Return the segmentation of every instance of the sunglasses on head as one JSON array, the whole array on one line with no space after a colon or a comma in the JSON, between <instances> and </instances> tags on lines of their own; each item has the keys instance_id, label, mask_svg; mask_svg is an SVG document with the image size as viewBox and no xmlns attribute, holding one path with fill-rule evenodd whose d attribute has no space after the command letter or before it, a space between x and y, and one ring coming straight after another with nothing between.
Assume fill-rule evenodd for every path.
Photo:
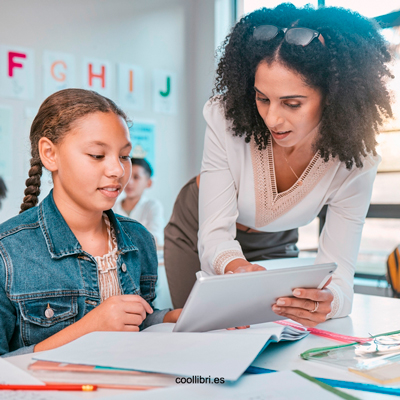
<instances>
[{"instance_id":1,"label":"sunglasses on head","mask_svg":"<svg viewBox=\"0 0 400 400\"><path fill-rule=\"evenodd\" d=\"M257 40L261 40L266 41L271 40L277 36L280 30L284 32L284 37L287 43L302 46L306 46L311 43L312 39L318 38L323 45L326 45L323 36L319 32L312 29L300 27L289 28L285 28L279 27L272 25L262 25L254 28L253 34L253 38Z\"/></svg>"}]
</instances>

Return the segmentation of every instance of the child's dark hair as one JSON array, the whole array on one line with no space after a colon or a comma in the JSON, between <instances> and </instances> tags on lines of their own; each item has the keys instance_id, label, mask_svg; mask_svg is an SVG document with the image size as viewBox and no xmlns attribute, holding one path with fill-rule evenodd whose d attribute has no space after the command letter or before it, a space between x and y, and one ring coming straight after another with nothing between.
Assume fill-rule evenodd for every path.
<instances>
[{"instance_id":1,"label":"child's dark hair","mask_svg":"<svg viewBox=\"0 0 400 400\"><path fill-rule=\"evenodd\" d=\"M137 165L143 167L148 177L150 177L153 175L153 171L150 165L145 159L141 158L137 158L133 157L134 158L131 158L132 165Z\"/></svg>"},{"instance_id":2,"label":"child's dark hair","mask_svg":"<svg viewBox=\"0 0 400 400\"><path fill-rule=\"evenodd\" d=\"M1 206L1 200L5 198L6 197L7 189L7 188L3 179L0 176L0 208Z\"/></svg>"},{"instance_id":3,"label":"child's dark hair","mask_svg":"<svg viewBox=\"0 0 400 400\"><path fill-rule=\"evenodd\" d=\"M390 96L386 88L385 81L392 76L386 65L391 59L386 42L379 32L377 24L359 14L342 8L326 7L315 9L308 7L298 9L290 3L278 5L275 9L263 8L245 16L236 24L222 46L223 53L218 66L214 94L219 94L224 106L225 117L232 122L232 128L235 135L244 136L247 143L254 139L260 150L265 148L270 133L256 107L254 85L256 69L260 62L272 63L276 61L293 71L300 74L308 85L321 91L324 103L319 136L315 144L315 150L319 150L325 161L331 156L336 156L350 169L354 164L358 167L362 167L362 159L368 153L376 154L375 150L376 144L375 136L384 118L392 116ZM268 24L288 28L294 26L310 28L319 32L324 37L325 45L316 39L306 46L295 45L285 42L282 30L271 40L258 40L253 37L253 31L255 27Z\"/></svg>"},{"instance_id":4,"label":"child's dark hair","mask_svg":"<svg viewBox=\"0 0 400 400\"><path fill-rule=\"evenodd\" d=\"M21 205L20 213L32 207L36 206L40 192L41 178L43 165L40 158L38 144L40 139L43 137L50 139L53 143L59 143L63 138L73 127L77 120L87 115L98 112L107 113L111 112L121 117L128 123L128 119L125 113L111 100L93 91L81 89L66 89L55 93L48 97L42 104L32 124L30 133L31 151L31 155L29 177L26 182L25 196Z\"/></svg>"}]
</instances>

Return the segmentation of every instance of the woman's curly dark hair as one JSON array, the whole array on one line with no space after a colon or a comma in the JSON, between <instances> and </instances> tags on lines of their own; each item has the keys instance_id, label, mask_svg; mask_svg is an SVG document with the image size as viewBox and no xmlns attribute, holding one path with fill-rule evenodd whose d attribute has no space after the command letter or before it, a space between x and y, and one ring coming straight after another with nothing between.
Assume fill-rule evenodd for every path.
<instances>
[{"instance_id":1,"label":"woman's curly dark hair","mask_svg":"<svg viewBox=\"0 0 400 400\"><path fill-rule=\"evenodd\" d=\"M234 135L243 136L248 143L253 137L260 150L265 148L270 133L257 110L255 99L254 84L256 68L262 60L271 63L275 60L292 70L301 74L308 85L322 92L325 104L320 125L320 133L315 144L315 149L319 150L324 160L328 161L330 156L339 158L349 170L354 164L358 167L363 167L362 158L371 152L375 154L376 141L375 136L384 118L392 116L390 96L385 84L386 79L393 77L386 65L391 59L386 42L379 32L377 24L355 12L341 8L330 7L315 9L308 7L298 9L290 3L278 5L275 9L263 8L245 16L237 23L222 45L222 56L218 64L214 95L218 94L224 105L225 117L231 121ZM306 47L290 44L283 40L283 31L270 41L256 40L253 36L254 27L267 24L284 27L294 26L311 28L321 33L326 45L315 39Z\"/></svg>"}]
</instances>

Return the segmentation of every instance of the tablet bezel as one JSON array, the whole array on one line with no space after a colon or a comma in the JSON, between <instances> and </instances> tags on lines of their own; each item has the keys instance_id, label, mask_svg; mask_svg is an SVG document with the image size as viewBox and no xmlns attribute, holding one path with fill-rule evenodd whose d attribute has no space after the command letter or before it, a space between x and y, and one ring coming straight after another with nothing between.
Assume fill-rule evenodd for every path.
<instances>
[{"instance_id":1,"label":"tablet bezel","mask_svg":"<svg viewBox=\"0 0 400 400\"><path fill-rule=\"evenodd\" d=\"M269 284L275 287L278 282L282 289L282 294L277 297L290 296L293 289L298 287L313 288L322 288L332 275L337 267L337 263L307 265L282 268L254 272L222 275L202 276L197 279L180 315L173 332L198 332L259 323L275 321L285 318L261 307L257 310L251 309L251 313L254 317L249 316L249 312L242 318L237 316L229 307L230 302L237 302L242 297L241 301L245 302L250 297L247 289L237 293L230 289L240 284L244 288L251 286L252 282L260 285L260 280L264 280L267 289ZM213 297L213 307L209 307L198 297L207 293ZM269 298L267 292L259 299L265 304L273 304L277 298ZM261 321L256 316L262 314L269 314L266 320ZM311 280L311 285L304 285L304 280L307 276ZM291 284L289 288L286 284L285 277L290 276ZM199 318L205 319L203 328L199 328ZM254 296L249 302L254 309ZM209 290L213 287L219 286L219 290ZM317 276L313 276L311 272L315 272ZM295 285L296 277L299 284ZM208 303L211 298L207 298Z\"/></svg>"}]
</instances>

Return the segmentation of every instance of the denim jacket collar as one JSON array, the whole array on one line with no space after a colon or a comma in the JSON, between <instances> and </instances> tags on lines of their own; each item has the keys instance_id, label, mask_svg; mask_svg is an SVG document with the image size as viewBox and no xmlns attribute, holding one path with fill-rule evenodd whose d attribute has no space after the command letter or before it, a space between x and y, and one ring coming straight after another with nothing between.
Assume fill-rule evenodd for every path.
<instances>
[{"instance_id":1,"label":"denim jacket collar","mask_svg":"<svg viewBox=\"0 0 400 400\"><path fill-rule=\"evenodd\" d=\"M39 223L46 241L47 247L52 258L57 259L67 256L84 253L82 247L59 211L54 201L53 194L53 189L50 193L40 204L38 210ZM115 229L119 252L123 253L138 250L132 241L131 237L126 233L120 223L115 216L112 210L107 210L106 213Z\"/></svg>"}]
</instances>

